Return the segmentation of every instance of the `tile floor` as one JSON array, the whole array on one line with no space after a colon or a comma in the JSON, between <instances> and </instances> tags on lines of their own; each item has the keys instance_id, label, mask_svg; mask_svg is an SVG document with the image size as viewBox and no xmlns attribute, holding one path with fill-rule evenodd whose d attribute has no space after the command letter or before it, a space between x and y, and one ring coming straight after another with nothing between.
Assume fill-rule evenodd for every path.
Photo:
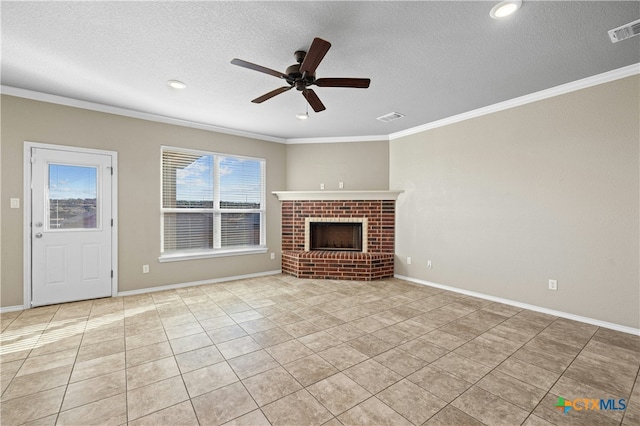
<instances>
[{"instance_id":1,"label":"tile floor","mask_svg":"<svg viewBox=\"0 0 640 426\"><path fill-rule=\"evenodd\" d=\"M342 425L457 425L640 424L640 337L394 279L371 282L305 280L279 275L133 296L49 306L1 315L1 378L0 421L3 426L23 424L116 425ZM566 414L554 406L559 398L625 399L626 410L572 410Z\"/></svg>"}]
</instances>

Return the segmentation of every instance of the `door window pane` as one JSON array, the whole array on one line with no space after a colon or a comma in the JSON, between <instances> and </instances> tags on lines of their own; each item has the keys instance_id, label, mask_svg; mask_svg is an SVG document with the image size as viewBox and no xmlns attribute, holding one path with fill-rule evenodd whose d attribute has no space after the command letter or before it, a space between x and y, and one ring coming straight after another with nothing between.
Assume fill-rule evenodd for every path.
<instances>
[{"instance_id":1,"label":"door window pane","mask_svg":"<svg viewBox=\"0 0 640 426\"><path fill-rule=\"evenodd\" d=\"M97 228L99 223L97 208L97 171L96 167L75 166L56 164L49 164L48 200L49 208L49 229L78 229Z\"/></svg>"}]
</instances>

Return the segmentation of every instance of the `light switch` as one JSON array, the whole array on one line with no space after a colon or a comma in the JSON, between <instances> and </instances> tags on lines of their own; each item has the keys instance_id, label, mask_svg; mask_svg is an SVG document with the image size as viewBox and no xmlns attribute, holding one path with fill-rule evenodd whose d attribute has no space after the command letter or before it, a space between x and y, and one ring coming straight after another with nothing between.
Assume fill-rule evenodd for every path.
<instances>
[{"instance_id":1,"label":"light switch","mask_svg":"<svg viewBox=\"0 0 640 426\"><path fill-rule=\"evenodd\" d=\"M10 208L15 209L21 208L20 207L20 199L18 198L11 198L10 201Z\"/></svg>"}]
</instances>

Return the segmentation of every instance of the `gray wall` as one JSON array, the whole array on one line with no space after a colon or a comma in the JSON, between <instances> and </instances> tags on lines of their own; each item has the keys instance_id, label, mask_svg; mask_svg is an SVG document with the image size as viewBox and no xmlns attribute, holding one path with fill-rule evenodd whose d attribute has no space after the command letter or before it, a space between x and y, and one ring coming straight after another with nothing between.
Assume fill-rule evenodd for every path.
<instances>
[{"instance_id":1,"label":"gray wall","mask_svg":"<svg viewBox=\"0 0 640 426\"><path fill-rule=\"evenodd\" d=\"M404 189L397 203L396 273L406 276L636 328L640 328L639 225L639 176L640 146L639 109L640 77L635 76L390 141L390 189ZM547 290L549 279L558 279L558 291ZM406 263L406 256L412 256L412 265ZM427 259L432 261L432 270L426 267Z\"/></svg>"},{"instance_id":2,"label":"gray wall","mask_svg":"<svg viewBox=\"0 0 640 426\"><path fill-rule=\"evenodd\" d=\"M1 277L0 290L2 307L23 305L23 209L9 209L9 198L20 198L23 208L23 147L25 141L118 151L119 171L118 201L119 205L119 291L129 291L159 286L271 271L280 269L281 236L280 228L281 218L279 201L270 192L284 189L286 184L285 145L274 143L91 111L2 95L1 139L1 167L2 199L1 208ZM271 260L268 254L225 257L164 263L157 261L160 251L160 145L168 145L265 158L267 163L267 244L269 251L276 253L276 260ZM150 264L150 274L142 274L142 264Z\"/></svg>"}]
</instances>

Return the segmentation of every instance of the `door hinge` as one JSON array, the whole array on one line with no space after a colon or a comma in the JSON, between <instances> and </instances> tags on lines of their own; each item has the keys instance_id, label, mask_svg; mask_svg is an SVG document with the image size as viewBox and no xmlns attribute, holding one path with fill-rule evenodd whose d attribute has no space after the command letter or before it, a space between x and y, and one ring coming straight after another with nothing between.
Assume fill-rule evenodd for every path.
<instances>
[{"instance_id":1,"label":"door hinge","mask_svg":"<svg viewBox=\"0 0 640 426\"><path fill-rule=\"evenodd\" d=\"M111 220L111 227L113 227L114 223L113 217Z\"/></svg>"},{"instance_id":2,"label":"door hinge","mask_svg":"<svg viewBox=\"0 0 640 426\"><path fill-rule=\"evenodd\" d=\"M113 278L114 274L113 275L113 270L111 270L111 278Z\"/></svg>"},{"instance_id":3,"label":"door hinge","mask_svg":"<svg viewBox=\"0 0 640 426\"><path fill-rule=\"evenodd\" d=\"M35 163L36 160L34 156L31 156L30 159L30 161L32 164Z\"/></svg>"}]
</instances>

